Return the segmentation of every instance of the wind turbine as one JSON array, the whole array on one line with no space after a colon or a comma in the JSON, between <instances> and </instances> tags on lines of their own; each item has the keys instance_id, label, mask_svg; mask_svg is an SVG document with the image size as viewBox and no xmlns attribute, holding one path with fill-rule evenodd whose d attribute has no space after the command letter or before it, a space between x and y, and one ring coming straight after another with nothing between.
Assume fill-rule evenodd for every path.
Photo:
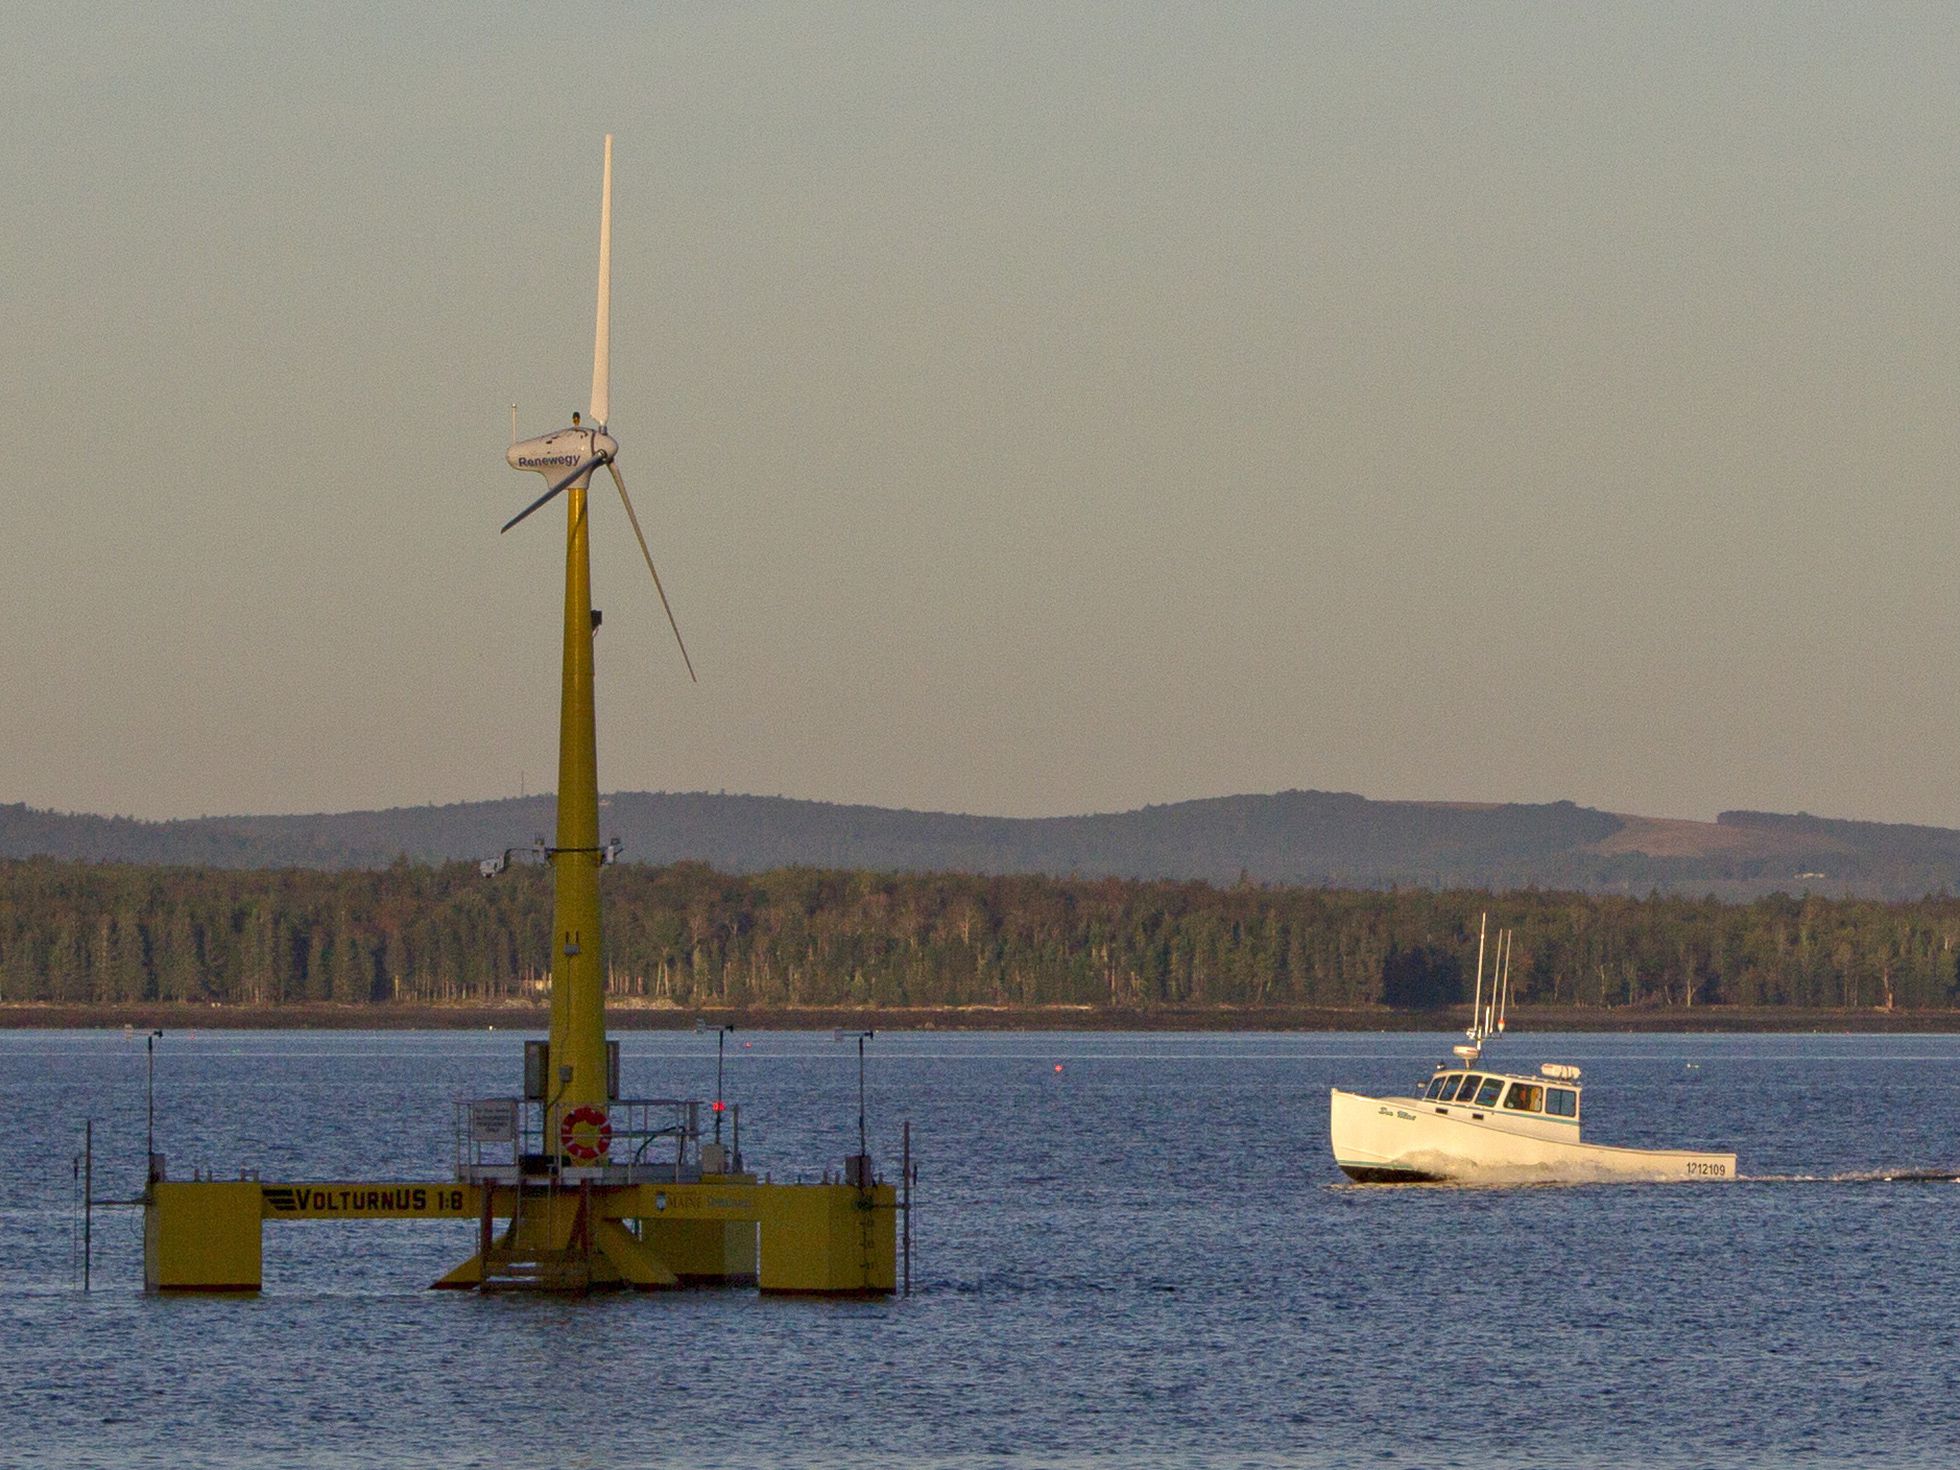
<instances>
[{"instance_id":1,"label":"wind turbine","mask_svg":"<svg viewBox=\"0 0 1960 1470\"><path fill-rule=\"evenodd\" d=\"M609 432L609 390L612 136L606 135L602 192L595 342L589 423L574 414L572 426L512 445L506 458L514 469L539 472L550 482L545 492L503 526L506 532L562 493L568 494L562 690L556 840L544 854L554 870L554 920L545 1149L562 1155L590 1150L591 1140L574 1134L574 1121L603 1117L610 1099L603 1007L604 962L598 887L598 871L617 851L599 844L593 647L598 621L591 604L587 494L592 472L604 465L613 478L692 680L694 672L616 462L620 444Z\"/></svg>"},{"instance_id":2,"label":"wind turbine","mask_svg":"<svg viewBox=\"0 0 1960 1470\"><path fill-rule=\"evenodd\" d=\"M613 479L692 681L698 682L617 464L618 442L609 432L612 135L605 135L604 147L594 360L588 424L582 425L576 412L571 427L511 445L506 458L513 468L540 473L548 478L570 465L570 471L549 485L546 491L503 525L500 532L507 532L568 488L580 496L588 489L591 472L603 464Z\"/></svg>"},{"instance_id":3,"label":"wind turbine","mask_svg":"<svg viewBox=\"0 0 1960 1470\"><path fill-rule=\"evenodd\" d=\"M897 1284L896 1219L911 1197L870 1178L861 1146L851 1182L781 1185L729 1165L725 1153L702 1145L693 1103L656 1099L616 1099L605 1036L599 875L617 848L599 846L594 703L594 641L598 621L591 604L587 494L594 469L609 468L652 573L652 561L615 462L619 446L608 430L611 136L606 137L591 420L511 447L510 465L544 475L548 488L506 530L561 493L567 496L563 663L556 844L535 849L554 869L550 1037L544 1059L526 1042L524 1102L506 1097L472 1100L457 1145L455 1185L384 1185L368 1191L162 1178L155 1152L145 1197L145 1282L151 1290L257 1291L261 1283L259 1226L290 1201L361 1193L366 1203L330 1206L353 1217L476 1216L478 1249L432 1285L447 1289L525 1288L578 1294L597 1288L657 1289L692 1281L757 1284L764 1290L859 1295L892 1291ZM659 1162L644 1155L654 1138L672 1138L675 1150ZM482 865L487 877L510 861L510 850Z\"/></svg>"}]
</instances>

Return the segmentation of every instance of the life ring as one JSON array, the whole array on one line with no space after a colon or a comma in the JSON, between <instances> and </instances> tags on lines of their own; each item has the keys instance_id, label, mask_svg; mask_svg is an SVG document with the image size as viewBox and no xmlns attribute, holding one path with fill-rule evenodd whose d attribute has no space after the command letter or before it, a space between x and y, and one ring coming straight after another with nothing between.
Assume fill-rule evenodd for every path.
<instances>
[{"instance_id":1,"label":"life ring","mask_svg":"<svg viewBox=\"0 0 1960 1470\"><path fill-rule=\"evenodd\" d=\"M578 1162L590 1164L608 1156L612 1137L612 1130L606 1111L592 1105L581 1105L570 1110L562 1117L560 1127L560 1144L565 1155Z\"/></svg>"}]
</instances>

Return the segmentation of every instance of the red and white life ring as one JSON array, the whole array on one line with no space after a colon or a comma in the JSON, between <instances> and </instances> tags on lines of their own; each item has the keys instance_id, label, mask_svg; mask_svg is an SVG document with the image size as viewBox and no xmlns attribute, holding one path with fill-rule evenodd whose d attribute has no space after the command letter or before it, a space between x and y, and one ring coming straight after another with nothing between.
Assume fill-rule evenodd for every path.
<instances>
[{"instance_id":1,"label":"red and white life ring","mask_svg":"<svg viewBox=\"0 0 1960 1470\"><path fill-rule=\"evenodd\" d=\"M607 1157L612 1139L612 1130L606 1111L596 1106L587 1104L570 1109L560 1120L560 1147L566 1156L579 1163L590 1164Z\"/></svg>"}]
</instances>

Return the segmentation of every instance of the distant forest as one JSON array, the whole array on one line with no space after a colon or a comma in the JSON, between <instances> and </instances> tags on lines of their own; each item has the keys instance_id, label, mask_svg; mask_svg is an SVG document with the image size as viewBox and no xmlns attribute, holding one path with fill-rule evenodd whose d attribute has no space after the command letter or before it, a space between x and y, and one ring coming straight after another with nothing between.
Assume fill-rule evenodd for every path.
<instances>
[{"instance_id":1,"label":"distant forest","mask_svg":"<svg viewBox=\"0 0 1960 1470\"><path fill-rule=\"evenodd\" d=\"M897 875L793 868L737 877L689 864L610 867L603 882L610 994L689 1007L1012 1005L1434 1007L1469 1000L1480 914L1515 931L1513 990L1525 1004L1949 1008L1960 989L1960 898L1901 902L1773 896L1741 904L1658 895L1643 899L1552 892L1394 891L1021 876ZM497 1001L535 997L550 948L551 891L544 869L515 869L489 880L464 863L334 871L165 868L33 859L0 862L0 1002L277 1004Z\"/></svg>"}]
</instances>

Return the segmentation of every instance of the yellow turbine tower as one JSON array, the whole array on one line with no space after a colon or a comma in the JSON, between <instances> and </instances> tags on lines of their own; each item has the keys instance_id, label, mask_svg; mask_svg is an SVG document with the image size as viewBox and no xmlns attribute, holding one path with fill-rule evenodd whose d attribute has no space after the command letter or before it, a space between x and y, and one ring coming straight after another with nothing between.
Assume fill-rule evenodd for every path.
<instances>
[{"instance_id":1,"label":"yellow turbine tower","mask_svg":"<svg viewBox=\"0 0 1960 1470\"><path fill-rule=\"evenodd\" d=\"M693 670L615 460L620 446L608 431L609 399L612 137L605 138L594 358L588 423L574 413L571 427L512 445L506 458L513 468L541 473L552 481L544 493L501 528L506 532L561 493L568 497L556 844L546 852L554 872L554 915L548 1060L545 1084L547 1149L573 1160L589 1162L605 1151L599 1147L609 1095L609 1070L603 1011L604 955L598 882L599 870L614 854L599 844L593 645L597 630L590 589L588 494L592 473L602 466L611 473L692 679Z\"/></svg>"}]
</instances>

